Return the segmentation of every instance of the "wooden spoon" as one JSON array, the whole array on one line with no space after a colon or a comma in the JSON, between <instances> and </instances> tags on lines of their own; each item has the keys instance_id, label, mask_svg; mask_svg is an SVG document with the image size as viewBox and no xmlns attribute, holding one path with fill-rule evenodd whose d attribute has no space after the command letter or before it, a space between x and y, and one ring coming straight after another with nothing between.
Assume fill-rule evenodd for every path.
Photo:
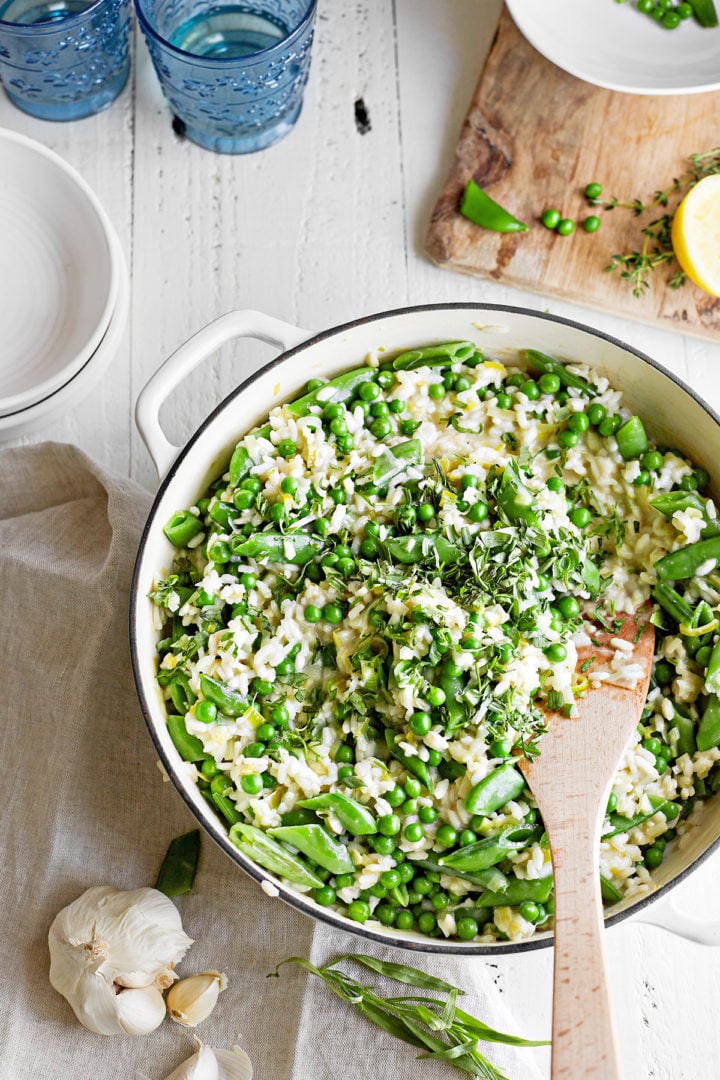
<instances>
[{"instance_id":1,"label":"wooden spoon","mask_svg":"<svg viewBox=\"0 0 720 1080\"><path fill-rule=\"evenodd\" d=\"M615 637L634 643L628 661L641 666L643 673L631 690L604 683L578 701L579 716L570 718L558 713L549 714L549 729L540 740L540 755L533 761L523 759L518 763L535 797L547 831L552 854L555 906L552 1053L552 1080L583 1080L587 1077L620 1080L621 1074L614 1034L602 939L603 915L598 858L601 830L611 786L623 753L637 725L646 699L654 651L654 630L649 621L650 604L627 616L616 634L600 630L594 637L602 646L591 645L578 650L581 666L591 661L587 674L606 665L613 652L608 642Z\"/></svg>"}]
</instances>

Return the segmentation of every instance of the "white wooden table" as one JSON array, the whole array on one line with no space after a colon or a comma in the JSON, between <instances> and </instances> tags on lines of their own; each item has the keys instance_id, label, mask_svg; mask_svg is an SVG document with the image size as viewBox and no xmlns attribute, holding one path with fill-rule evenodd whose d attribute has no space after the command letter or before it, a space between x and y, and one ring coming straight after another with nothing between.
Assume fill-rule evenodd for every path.
<instances>
[{"instance_id":1,"label":"white wooden table","mask_svg":"<svg viewBox=\"0 0 720 1080\"><path fill-rule=\"evenodd\" d=\"M152 488L156 477L131 419L136 395L158 365L197 328L234 307L256 308L308 329L332 326L361 315L403 305L443 301L492 301L546 309L585 321L636 346L678 374L720 408L720 347L532 296L438 270L422 255L422 238L499 14L500 0L321 0L311 77L299 126L285 141L260 154L245 157L215 156L173 135L169 116L139 34L130 86L108 112L70 125L38 122L15 110L0 92L0 124L40 140L77 167L99 195L118 231L131 272L131 315L125 338L101 385L86 400L35 437L76 443L104 464ZM634 922L611 929L607 938L617 1022L627 1080L716 1080L720 1074L720 1029L716 1018L720 989L720 953ZM548 949L494 960L497 986L528 1037L549 1032L552 956ZM164 418L170 437L180 443L235 384L239 361L227 351L182 386L167 405ZM678 908L720 918L720 854L674 891ZM366 105L372 129L362 135L355 122L354 103L360 97ZM263 357L265 346L244 344L241 361Z\"/></svg>"}]
</instances>

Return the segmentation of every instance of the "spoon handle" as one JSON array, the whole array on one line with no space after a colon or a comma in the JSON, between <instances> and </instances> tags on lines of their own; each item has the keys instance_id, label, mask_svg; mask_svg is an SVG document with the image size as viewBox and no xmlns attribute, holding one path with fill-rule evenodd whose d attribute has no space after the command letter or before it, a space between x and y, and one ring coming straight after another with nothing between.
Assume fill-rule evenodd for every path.
<instances>
[{"instance_id":1,"label":"spoon handle","mask_svg":"<svg viewBox=\"0 0 720 1080\"><path fill-rule=\"evenodd\" d=\"M603 942L603 914L597 858L601 826L596 807L582 798L567 806L563 821L556 822L549 834L553 858L555 901L553 1011L551 1080L584 1080L589 1077L604 1080L621 1080L606 972Z\"/></svg>"}]
</instances>

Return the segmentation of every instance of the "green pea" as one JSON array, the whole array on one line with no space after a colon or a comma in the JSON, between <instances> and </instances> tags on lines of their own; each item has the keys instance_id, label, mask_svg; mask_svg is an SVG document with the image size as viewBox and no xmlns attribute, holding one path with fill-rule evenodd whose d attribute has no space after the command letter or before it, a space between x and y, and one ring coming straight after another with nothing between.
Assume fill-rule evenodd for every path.
<instances>
[{"instance_id":1,"label":"green pea","mask_svg":"<svg viewBox=\"0 0 720 1080\"><path fill-rule=\"evenodd\" d=\"M289 711L285 705L279 705L271 710L270 716L272 723L277 727L286 727L289 721L290 717Z\"/></svg>"},{"instance_id":2,"label":"green pea","mask_svg":"<svg viewBox=\"0 0 720 1080\"><path fill-rule=\"evenodd\" d=\"M200 771L203 776L208 779L212 779L220 773L219 767L213 759L209 758L202 761L200 767Z\"/></svg>"},{"instance_id":3,"label":"green pea","mask_svg":"<svg viewBox=\"0 0 720 1080\"><path fill-rule=\"evenodd\" d=\"M296 442L291 439L284 439L277 446L278 453L284 458L290 458L298 453L298 448Z\"/></svg>"},{"instance_id":4,"label":"green pea","mask_svg":"<svg viewBox=\"0 0 720 1080\"><path fill-rule=\"evenodd\" d=\"M622 426L622 418L617 415L607 415L602 419L598 425L598 432L604 437L608 437L615 434L618 429Z\"/></svg>"},{"instance_id":5,"label":"green pea","mask_svg":"<svg viewBox=\"0 0 720 1080\"><path fill-rule=\"evenodd\" d=\"M557 437L558 444L567 450L578 445L579 439L579 433L569 429L565 429L560 431Z\"/></svg>"},{"instance_id":6,"label":"green pea","mask_svg":"<svg viewBox=\"0 0 720 1080\"><path fill-rule=\"evenodd\" d=\"M664 857L664 850L656 844L654 844L646 849L644 855L644 863L650 870L658 867L662 864Z\"/></svg>"},{"instance_id":7,"label":"green pea","mask_svg":"<svg viewBox=\"0 0 720 1080\"><path fill-rule=\"evenodd\" d=\"M590 405L587 411L588 420L592 426L597 427L606 416L607 414L607 410L605 406L599 403L595 403Z\"/></svg>"},{"instance_id":8,"label":"green pea","mask_svg":"<svg viewBox=\"0 0 720 1080\"><path fill-rule=\"evenodd\" d=\"M638 487L645 486L649 486L651 482L651 476L649 470L641 470L632 481L633 485Z\"/></svg>"},{"instance_id":9,"label":"green pea","mask_svg":"<svg viewBox=\"0 0 720 1080\"><path fill-rule=\"evenodd\" d=\"M342 608L337 603L329 603L322 608L323 619L332 625L336 625L342 622L343 616Z\"/></svg>"},{"instance_id":10,"label":"green pea","mask_svg":"<svg viewBox=\"0 0 720 1080\"><path fill-rule=\"evenodd\" d=\"M591 511L585 507L576 507L569 515L570 520L577 528L584 528L590 523L592 516Z\"/></svg>"},{"instance_id":11,"label":"green pea","mask_svg":"<svg viewBox=\"0 0 720 1080\"><path fill-rule=\"evenodd\" d=\"M432 824L437 819L438 811L432 806L421 806L418 812L419 821L425 825Z\"/></svg>"},{"instance_id":12,"label":"green pea","mask_svg":"<svg viewBox=\"0 0 720 1080\"><path fill-rule=\"evenodd\" d=\"M404 909L399 911L398 912L395 922L395 926L401 930L410 930L414 924L414 918L412 914L409 910Z\"/></svg>"},{"instance_id":13,"label":"green pea","mask_svg":"<svg viewBox=\"0 0 720 1080\"><path fill-rule=\"evenodd\" d=\"M371 423L370 428L371 433L378 439L384 439L392 430L392 424L387 418L377 418Z\"/></svg>"},{"instance_id":14,"label":"green pea","mask_svg":"<svg viewBox=\"0 0 720 1080\"><path fill-rule=\"evenodd\" d=\"M444 847L450 847L456 844L458 836L457 830L449 824L443 824L438 829L436 833L435 839L437 843Z\"/></svg>"},{"instance_id":15,"label":"green pea","mask_svg":"<svg viewBox=\"0 0 720 1080\"><path fill-rule=\"evenodd\" d=\"M464 916L457 919L456 926L456 932L458 937L462 940L471 940L476 937L479 931L479 926L477 921L471 916Z\"/></svg>"},{"instance_id":16,"label":"green pea","mask_svg":"<svg viewBox=\"0 0 720 1080\"><path fill-rule=\"evenodd\" d=\"M450 899L447 893L441 891L434 893L431 897L431 904L436 910L441 911L448 907Z\"/></svg>"},{"instance_id":17,"label":"green pea","mask_svg":"<svg viewBox=\"0 0 720 1080\"><path fill-rule=\"evenodd\" d=\"M329 906L336 902L336 889L329 885L326 885L315 890L313 895L316 902L322 906Z\"/></svg>"},{"instance_id":18,"label":"green pea","mask_svg":"<svg viewBox=\"0 0 720 1080\"><path fill-rule=\"evenodd\" d=\"M537 400L540 396L540 390L538 384L532 380L528 380L522 384L520 391L530 400Z\"/></svg>"},{"instance_id":19,"label":"green pea","mask_svg":"<svg viewBox=\"0 0 720 1080\"><path fill-rule=\"evenodd\" d=\"M266 754L266 747L264 742L256 741L249 744L244 748L243 753L244 757L252 759L262 757Z\"/></svg>"},{"instance_id":20,"label":"green pea","mask_svg":"<svg viewBox=\"0 0 720 1080\"><path fill-rule=\"evenodd\" d=\"M421 421L416 421L408 419L405 419L399 422L399 430L401 434L408 437L413 435L421 425Z\"/></svg>"},{"instance_id":21,"label":"green pea","mask_svg":"<svg viewBox=\"0 0 720 1080\"><path fill-rule=\"evenodd\" d=\"M434 914L423 911L418 918L418 927L420 931L426 934L432 934L437 928L437 920Z\"/></svg>"},{"instance_id":22,"label":"green pea","mask_svg":"<svg viewBox=\"0 0 720 1080\"><path fill-rule=\"evenodd\" d=\"M194 710L194 714L196 719L203 723L213 723L217 718L217 707L213 702L204 700L196 703Z\"/></svg>"},{"instance_id":23,"label":"green pea","mask_svg":"<svg viewBox=\"0 0 720 1080\"><path fill-rule=\"evenodd\" d=\"M395 842L393 836L377 835L370 838L370 842L375 851L379 854L384 855L392 855L395 849Z\"/></svg>"},{"instance_id":24,"label":"green pea","mask_svg":"<svg viewBox=\"0 0 720 1080\"><path fill-rule=\"evenodd\" d=\"M263 788L263 784L262 775L250 773L241 777L241 788L246 794L255 795L259 793Z\"/></svg>"},{"instance_id":25,"label":"green pea","mask_svg":"<svg viewBox=\"0 0 720 1080\"><path fill-rule=\"evenodd\" d=\"M664 462L664 455L658 451L649 451L641 457L641 463L644 469L652 471L656 471L660 469Z\"/></svg>"},{"instance_id":26,"label":"green pea","mask_svg":"<svg viewBox=\"0 0 720 1080\"><path fill-rule=\"evenodd\" d=\"M405 793L402 787L396 786L383 795L383 797L390 806L394 808L398 807L405 800Z\"/></svg>"},{"instance_id":27,"label":"green pea","mask_svg":"<svg viewBox=\"0 0 720 1080\"><path fill-rule=\"evenodd\" d=\"M443 759L442 751L431 749L428 752L427 762L429 766L435 767L439 765Z\"/></svg>"},{"instance_id":28,"label":"green pea","mask_svg":"<svg viewBox=\"0 0 720 1080\"><path fill-rule=\"evenodd\" d=\"M405 826L403 833L404 838L413 843L418 842L424 838L424 826L419 822L412 822Z\"/></svg>"},{"instance_id":29,"label":"green pea","mask_svg":"<svg viewBox=\"0 0 720 1080\"><path fill-rule=\"evenodd\" d=\"M238 511L249 509L255 504L256 495L251 491L240 489L233 494L233 504Z\"/></svg>"},{"instance_id":30,"label":"green pea","mask_svg":"<svg viewBox=\"0 0 720 1080\"><path fill-rule=\"evenodd\" d=\"M352 887L355 881L355 875L351 873L338 875L335 876L335 886L337 890Z\"/></svg>"},{"instance_id":31,"label":"green pea","mask_svg":"<svg viewBox=\"0 0 720 1080\"><path fill-rule=\"evenodd\" d=\"M523 918L530 922L535 923L538 919L540 915L540 910L537 903L530 901L524 901L519 907L519 912L522 918Z\"/></svg>"},{"instance_id":32,"label":"green pea","mask_svg":"<svg viewBox=\"0 0 720 1080\"><path fill-rule=\"evenodd\" d=\"M603 186L597 182L592 182L587 184L584 190L585 197L591 200L599 199L603 192Z\"/></svg>"},{"instance_id":33,"label":"green pea","mask_svg":"<svg viewBox=\"0 0 720 1080\"><path fill-rule=\"evenodd\" d=\"M590 215L583 220L583 228L586 232L591 233L597 232L601 226L601 219L596 215Z\"/></svg>"},{"instance_id":34,"label":"green pea","mask_svg":"<svg viewBox=\"0 0 720 1080\"><path fill-rule=\"evenodd\" d=\"M413 776L408 776L404 783L404 787L405 795L410 798L416 798L421 794L422 786L420 780Z\"/></svg>"},{"instance_id":35,"label":"green pea","mask_svg":"<svg viewBox=\"0 0 720 1080\"><path fill-rule=\"evenodd\" d=\"M370 905L365 901L359 900L355 900L348 906L347 913L348 917L352 920L361 923L365 922L370 918L371 912Z\"/></svg>"},{"instance_id":36,"label":"green pea","mask_svg":"<svg viewBox=\"0 0 720 1080\"><path fill-rule=\"evenodd\" d=\"M512 406L512 399L509 394L502 392L497 394L496 401L497 408L503 410L509 410Z\"/></svg>"},{"instance_id":37,"label":"green pea","mask_svg":"<svg viewBox=\"0 0 720 1080\"><path fill-rule=\"evenodd\" d=\"M251 685L253 692L260 696L266 696L272 693L274 688L273 683L267 680L255 677L252 681Z\"/></svg>"},{"instance_id":38,"label":"green pea","mask_svg":"<svg viewBox=\"0 0 720 1080\"><path fill-rule=\"evenodd\" d=\"M556 230L558 234L564 236L572 234L574 232L575 226L574 222L570 219L564 218L557 224Z\"/></svg>"},{"instance_id":39,"label":"green pea","mask_svg":"<svg viewBox=\"0 0 720 1080\"><path fill-rule=\"evenodd\" d=\"M337 749L334 756L334 760L339 763L350 764L355 762L355 753L352 746L346 743L341 743Z\"/></svg>"},{"instance_id":40,"label":"green pea","mask_svg":"<svg viewBox=\"0 0 720 1080\"><path fill-rule=\"evenodd\" d=\"M552 663L561 662L567 658L567 649L564 644L557 642L559 643L553 643L544 650L546 656Z\"/></svg>"},{"instance_id":41,"label":"green pea","mask_svg":"<svg viewBox=\"0 0 720 1080\"><path fill-rule=\"evenodd\" d=\"M427 712L417 712L410 718L409 725L410 731L419 736L423 736L429 732L432 726L432 718Z\"/></svg>"},{"instance_id":42,"label":"green pea","mask_svg":"<svg viewBox=\"0 0 720 1080\"><path fill-rule=\"evenodd\" d=\"M392 837L398 834L402 827L400 818L397 814L393 813L392 814L380 816L377 820L377 826L379 831L383 836Z\"/></svg>"},{"instance_id":43,"label":"green pea","mask_svg":"<svg viewBox=\"0 0 720 1080\"><path fill-rule=\"evenodd\" d=\"M266 722L260 724L256 730L257 738L261 741L267 743L276 736L277 731L273 724Z\"/></svg>"},{"instance_id":44,"label":"green pea","mask_svg":"<svg viewBox=\"0 0 720 1080\"><path fill-rule=\"evenodd\" d=\"M417 510L417 519L423 522L427 522L434 518L435 514L435 509L433 505L429 503L421 503Z\"/></svg>"},{"instance_id":45,"label":"green pea","mask_svg":"<svg viewBox=\"0 0 720 1080\"><path fill-rule=\"evenodd\" d=\"M567 423L569 429L577 433L583 433L588 430L590 423L589 419L586 413L582 412L576 412L569 417Z\"/></svg>"},{"instance_id":46,"label":"green pea","mask_svg":"<svg viewBox=\"0 0 720 1080\"><path fill-rule=\"evenodd\" d=\"M336 443L337 447L341 453L346 454L350 453L354 449L355 443L354 436L348 434L336 437Z\"/></svg>"},{"instance_id":47,"label":"green pea","mask_svg":"<svg viewBox=\"0 0 720 1080\"><path fill-rule=\"evenodd\" d=\"M276 503L269 507L268 516L271 522L280 523L285 520L287 513L285 506L281 503Z\"/></svg>"},{"instance_id":48,"label":"green pea","mask_svg":"<svg viewBox=\"0 0 720 1080\"><path fill-rule=\"evenodd\" d=\"M459 836L459 846L462 847L475 843L478 839L477 834L473 829L463 829Z\"/></svg>"},{"instance_id":49,"label":"green pea","mask_svg":"<svg viewBox=\"0 0 720 1080\"><path fill-rule=\"evenodd\" d=\"M554 208L548 208L541 216L541 222L548 229L553 230L557 228L562 218L560 211Z\"/></svg>"},{"instance_id":50,"label":"green pea","mask_svg":"<svg viewBox=\"0 0 720 1080\"><path fill-rule=\"evenodd\" d=\"M376 418L387 418L390 413L390 409L388 403L384 401L376 401L371 406L371 415Z\"/></svg>"},{"instance_id":51,"label":"green pea","mask_svg":"<svg viewBox=\"0 0 720 1080\"><path fill-rule=\"evenodd\" d=\"M489 745L488 749L493 757L506 758L511 756L512 744L509 738L499 738L492 741Z\"/></svg>"},{"instance_id":52,"label":"green pea","mask_svg":"<svg viewBox=\"0 0 720 1080\"><path fill-rule=\"evenodd\" d=\"M438 707L445 703L446 697L445 693L441 687L432 686L426 691L426 695L427 700L432 707Z\"/></svg>"},{"instance_id":53,"label":"green pea","mask_svg":"<svg viewBox=\"0 0 720 1080\"><path fill-rule=\"evenodd\" d=\"M479 500L471 505L468 516L471 521L475 523L480 523L486 520L489 514L489 505L483 500Z\"/></svg>"},{"instance_id":54,"label":"green pea","mask_svg":"<svg viewBox=\"0 0 720 1080\"><path fill-rule=\"evenodd\" d=\"M576 619L580 612L580 604L576 598L568 595L560 598L557 602L557 608L564 619Z\"/></svg>"},{"instance_id":55,"label":"green pea","mask_svg":"<svg viewBox=\"0 0 720 1080\"><path fill-rule=\"evenodd\" d=\"M643 748L645 749L655 756L657 756L662 746L660 740L654 737L650 737L643 740L642 743Z\"/></svg>"},{"instance_id":56,"label":"green pea","mask_svg":"<svg viewBox=\"0 0 720 1080\"><path fill-rule=\"evenodd\" d=\"M555 394L560 390L561 383L559 378L555 373L544 372L538 380L538 385L542 393L550 395Z\"/></svg>"}]
</instances>

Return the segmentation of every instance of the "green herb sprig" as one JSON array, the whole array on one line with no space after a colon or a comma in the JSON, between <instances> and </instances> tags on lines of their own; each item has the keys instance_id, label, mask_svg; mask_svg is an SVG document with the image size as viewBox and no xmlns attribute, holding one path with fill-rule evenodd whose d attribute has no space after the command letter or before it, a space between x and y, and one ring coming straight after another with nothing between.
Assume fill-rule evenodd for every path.
<instances>
[{"instance_id":1,"label":"green herb sprig","mask_svg":"<svg viewBox=\"0 0 720 1080\"><path fill-rule=\"evenodd\" d=\"M635 297L642 297L650 286L649 275L660 267L673 264L675 260L671 239L671 230L674 214L673 210L660 215L640 230L644 240L640 247L625 253L614 254L606 268L607 272L620 271L620 276L630 284ZM653 196L646 202L639 198L624 200L613 197L604 203L600 196L587 200L593 205L600 205L609 212L617 208L631 209L637 217L658 207L667 208L672 197L678 195L683 196L704 177L720 173L720 146L705 152L693 154L688 158L689 166L681 176L675 178L665 190L656 190ZM686 283L686 274L676 265L667 283L670 288L677 289Z\"/></svg>"},{"instance_id":2,"label":"green herb sprig","mask_svg":"<svg viewBox=\"0 0 720 1080\"><path fill-rule=\"evenodd\" d=\"M378 960L362 954L346 954L320 969L300 957L292 957L278 965L272 977L279 976L279 968L292 962L318 978L341 999L356 1007L365 1018L388 1033L422 1051L418 1058L445 1062L470 1076L486 1080L509 1080L480 1052L479 1043L494 1042L520 1047L548 1046L548 1041L532 1041L497 1031L459 1008L456 1000L465 992L451 984L410 966ZM392 981L441 995L431 997L424 994L405 994L401 996L384 996L376 987L360 982L340 969L338 965L348 961L363 966Z\"/></svg>"}]
</instances>

